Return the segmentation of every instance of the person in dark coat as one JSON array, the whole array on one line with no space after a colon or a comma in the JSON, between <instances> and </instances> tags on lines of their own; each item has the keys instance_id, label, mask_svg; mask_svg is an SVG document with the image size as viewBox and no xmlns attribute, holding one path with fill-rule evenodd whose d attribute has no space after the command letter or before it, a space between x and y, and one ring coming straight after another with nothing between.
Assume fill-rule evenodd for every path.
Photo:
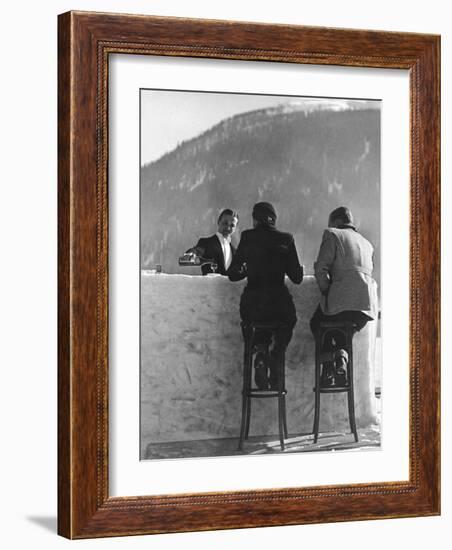
<instances>
[{"instance_id":1,"label":"person in dark coat","mask_svg":"<svg viewBox=\"0 0 452 550\"><path fill-rule=\"evenodd\" d=\"M231 263L235 250L231 243L231 237L236 229L239 220L238 213L230 209L225 209L219 214L217 231L213 236L200 238L195 246L186 252L195 252L198 257L213 261L209 263L201 265L202 274L206 275L214 272L222 275L226 275L226 271ZM215 272L212 267L212 263L216 265Z\"/></svg>"},{"instance_id":2,"label":"person in dark coat","mask_svg":"<svg viewBox=\"0 0 452 550\"><path fill-rule=\"evenodd\" d=\"M300 265L293 236L289 233L280 232L275 226L277 216L272 204L265 202L260 202L253 207L253 228L242 232L240 242L227 273L230 280L235 281L247 278L247 284L241 297L240 306L240 314L243 322L248 323L253 321L268 322L280 322L285 324L285 328L277 334L270 354L271 333L261 332L256 335L255 348L255 385L260 389L276 389L278 367L283 353L289 344L297 318L293 300L285 284L285 274L289 277L293 283L300 284L303 279L303 267ZM268 378L268 366L271 372Z\"/></svg>"}]
</instances>

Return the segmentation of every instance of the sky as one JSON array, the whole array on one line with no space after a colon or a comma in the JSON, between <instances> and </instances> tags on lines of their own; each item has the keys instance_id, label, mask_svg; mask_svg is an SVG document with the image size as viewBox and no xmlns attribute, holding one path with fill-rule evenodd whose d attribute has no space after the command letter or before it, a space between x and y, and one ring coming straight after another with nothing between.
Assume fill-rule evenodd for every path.
<instances>
[{"instance_id":1,"label":"sky","mask_svg":"<svg viewBox=\"0 0 452 550\"><path fill-rule=\"evenodd\" d=\"M153 90L141 89L141 166L145 165L158 159L164 154L175 149L180 142L185 141L199 135L221 121L237 114L288 103L308 103L328 102L332 101L336 104L351 100L331 100L327 99L249 94L219 93L186 91L168 90ZM360 101L356 104L375 105L379 102Z\"/></svg>"}]
</instances>

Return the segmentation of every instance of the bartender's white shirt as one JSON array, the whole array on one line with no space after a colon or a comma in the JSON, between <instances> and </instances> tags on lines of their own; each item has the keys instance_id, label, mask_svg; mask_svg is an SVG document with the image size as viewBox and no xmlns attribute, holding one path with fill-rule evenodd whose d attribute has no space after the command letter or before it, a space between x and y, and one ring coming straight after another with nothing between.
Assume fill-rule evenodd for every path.
<instances>
[{"instance_id":1,"label":"bartender's white shirt","mask_svg":"<svg viewBox=\"0 0 452 550\"><path fill-rule=\"evenodd\" d=\"M227 270L231 264L232 258L231 248L230 244L231 240L230 237L224 237L221 233L217 232L216 235L218 238L220 242L222 249L224 258L225 268Z\"/></svg>"}]
</instances>

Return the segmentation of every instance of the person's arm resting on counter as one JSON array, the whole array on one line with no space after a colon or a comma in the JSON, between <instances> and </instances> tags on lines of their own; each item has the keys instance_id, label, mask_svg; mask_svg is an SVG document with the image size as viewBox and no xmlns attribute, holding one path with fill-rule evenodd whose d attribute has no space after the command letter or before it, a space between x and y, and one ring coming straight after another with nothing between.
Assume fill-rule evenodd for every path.
<instances>
[{"instance_id":1,"label":"person's arm resting on counter","mask_svg":"<svg viewBox=\"0 0 452 550\"><path fill-rule=\"evenodd\" d=\"M301 266L299 261L295 244L293 237L288 247L287 268L286 272L288 277L292 282L296 284L300 284L303 280L304 273L303 266Z\"/></svg>"},{"instance_id":2,"label":"person's arm resting on counter","mask_svg":"<svg viewBox=\"0 0 452 550\"><path fill-rule=\"evenodd\" d=\"M226 273L230 281L239 281L247 277L247 273L245 259L245 246L243 243L243 236L236 251L232 259L232 261Z\"/></svg>"},{"instance_id":3,"label":"person's arm resting on counter","mask_svg":"<svg viewBox=\"0 0 452 550\"><path fill-rule=\"evenodd\" d=\"M335 236L329 231L325 229L322 241L319 251L317 260L314 264L315 277L317 281L320 291L323 295L327 294L331 281L331 269L335 259L336 251Z\"/></svg>"}]
</instances>

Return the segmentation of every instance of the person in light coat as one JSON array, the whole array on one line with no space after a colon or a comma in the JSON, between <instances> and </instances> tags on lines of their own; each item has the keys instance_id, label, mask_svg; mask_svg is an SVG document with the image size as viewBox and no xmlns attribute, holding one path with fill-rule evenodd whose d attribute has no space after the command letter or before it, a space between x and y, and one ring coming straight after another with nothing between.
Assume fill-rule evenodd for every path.
<instances>
[{"instance_id":1,"label":"person in light coat","mask_svg":"<svg viewBox=\"0 0 452 550\"><path fill-rule=\"evenodd\" d=\"M346 207L342 206L334 210L329 217L328 228L324 232L317 260L314 265L315 277L321 293L321 300L309 324L315 337L317 337L320 321L350 321L356 324L356 330L361 330L368 322L378 318L378 308L377 285L372 275L373 269L373 256L374 250L372 244L357 231L353 223L353 217L351 211ZM325 344L324 351L335 351L334 360L342 364L347 362L348 357L344 339L341 333L331 332L330 338Z\"/></svg>"}]
</instances>

